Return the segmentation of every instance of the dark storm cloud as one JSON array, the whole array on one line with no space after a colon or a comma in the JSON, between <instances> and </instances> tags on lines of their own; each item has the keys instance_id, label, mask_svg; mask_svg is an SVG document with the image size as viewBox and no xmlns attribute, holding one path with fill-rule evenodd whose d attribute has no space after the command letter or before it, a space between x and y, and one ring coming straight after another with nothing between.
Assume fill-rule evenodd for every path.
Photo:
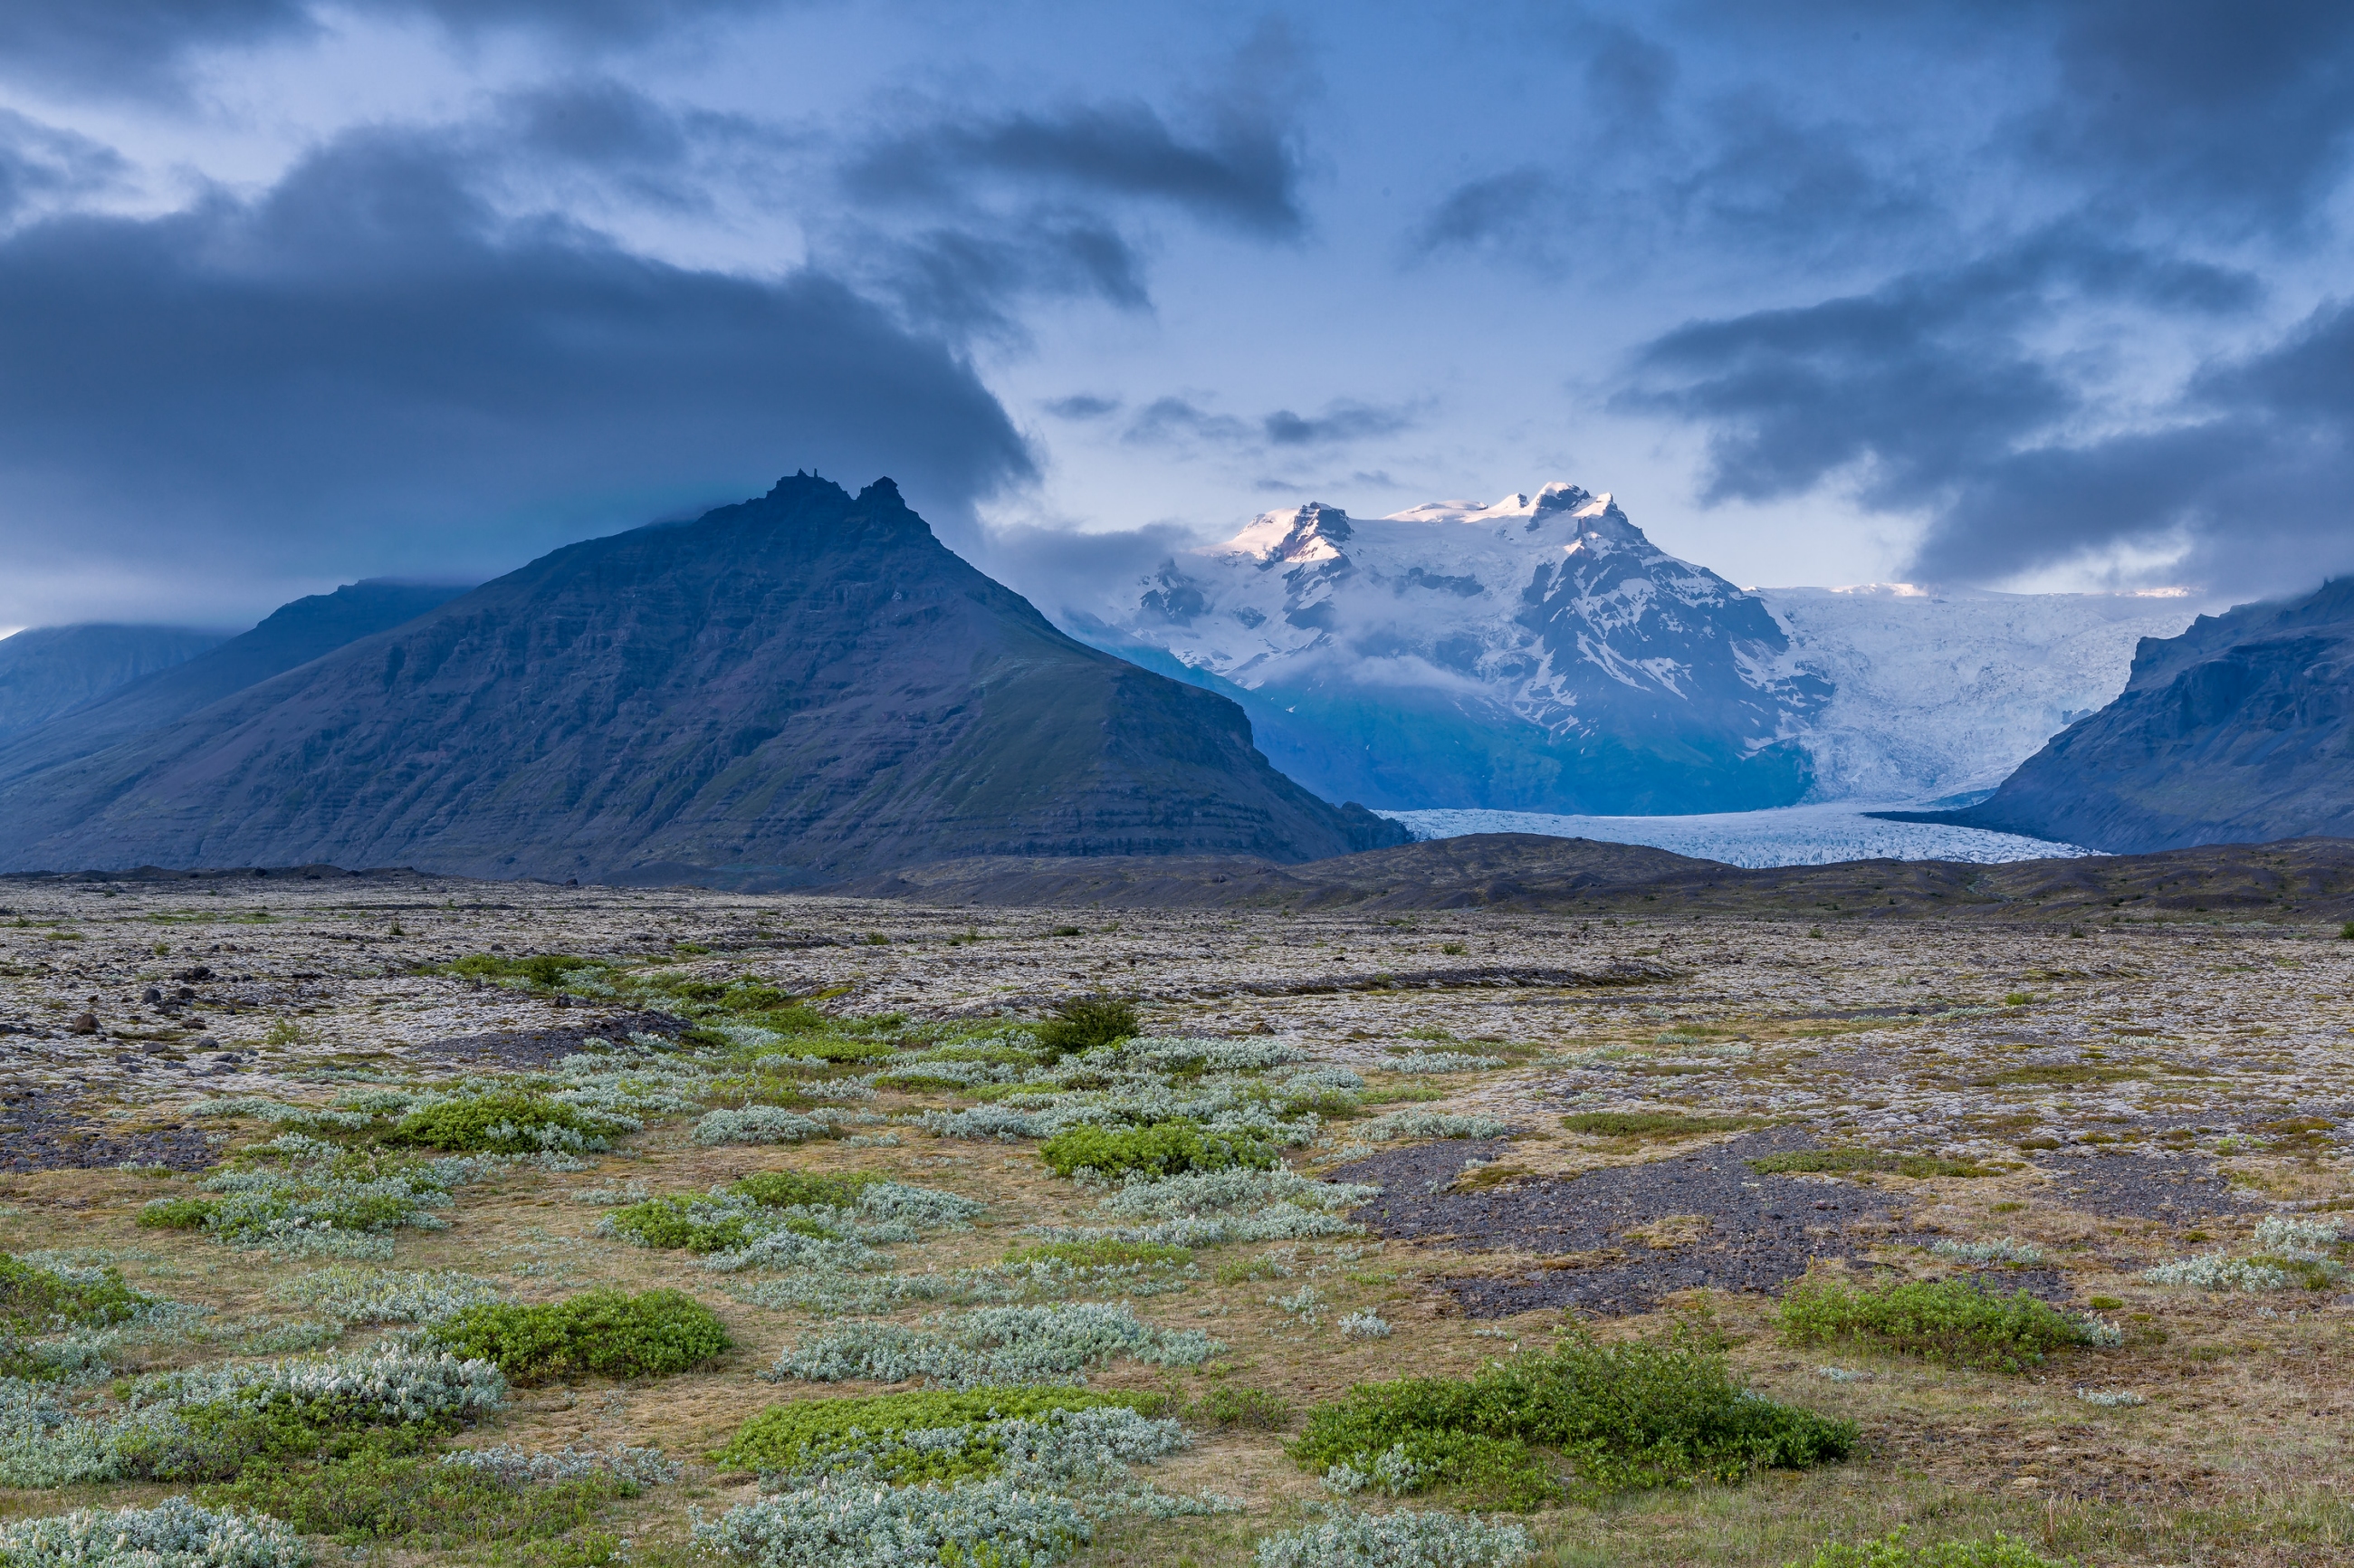
<instances>
[{"instance_id":1,"label":"dark storm cloud","mask_svg":"<svg viewBox=\"0 0 2354 1568\"><path fill-rule=\"evenodd\" d=\"M2035 346L2034 332L2060 310L2124 306L2168 316L2224 317L2254 302L2255 285L2243 274L2055 231L1972 265L1903 279L1872 294L1680 327L1643 348L1624 407L1674 413L1709 431L1709 499L1775 500L1847 480L1865 506L1927 517L1912 570L1928 581L1991 581L2126 549L2180 555L2171 570L2217 592L2257 592L2354 567L2354 534L2346 497L2354 493L2354 307L2326 306L2278 341L2202 368L2174 400L2116 432L2084 440L2075 427L2102 421L2099 397L2070 375L2067 362Z\"/></svg>"},{"instance_id":2,"label":"dark storm cloud","mask_svg":"<svg viewBox=\"0 0 2354 1568\"><path fill-rule=\"evenodd\" d=\"M247 553L394 567L506 564L517 552L502 529L574 537L587 526L635 521L684 497L740 491L806 464L855 483L890 472L917 505L953 510L1032 471L1024 443L966 363L938 342L911 334L836 280L812 270L766 280L682 268L640 256L567 222L504 219L466 182L474 162L462 141L378 130L336 140L252 201L218 195L164 217L62 217L34 222L0 241L0 480L11 500L0 540L18 560L53 560L62 552L169 571L175 557L226 570Z\"/></svg>"},{"instance_id":3,"label":"dark storm cloud","mask_svg":"<svg viewBox=\"0 0 2354 1568\"><path fill-rule=\"evenodd\" d=\"M1274 446L1321 446L1386 436L1411 428L1416 421L1405 408L1384 408L1342 399L1331 404L1318 416L1301 416L1288 409L1278 409L1259 421L1266 441Z\"/></svg>"},{"instance_id":4,"label":"dark storm cloud","mask_svg":"<svg viewBox=\"0 0 2354 1568\"><path fill-rule=\"evenodd\" d=\"M1302 228L1297 152L1284 124L1242 106L1222 109L1210 133L1191 141L1176 133L1154 110L1140 103L1074 105L1050 114L1028 112L938 122L879 140L846 162L843 176L846 188L860 200L953 207L966 205L977 180L994 178L1027 186L1044 185L1094 197L1142 199L1170 203L1204 219L1266 237L1288 238Z\"/></svg>"},{"instance_id":5,"label":"dark storm cloud","mask_svg":"<svg viewBox=\"0 0 2354 1568\"><path fill-rule=\"evenodd\" d=\"M1394 434L1418 423L1416 411L1405 407L1383 407L1345 399L1328 404L1320 413L1306 416L1282 408L1251 420L1215 412L1184 397L1168 396L1146 404L1129 422L1121 438L1131 444L1163 446L1215 446L1244 453L1273 448L1331 447Z\"/></svg>"},{"instance_id":6,"label":"dark storm cloud","mask_svg":"<svg viewBox=\"0 0 2354 1568\"><path fill-rule=\"evenodd\" d=\"M315 34L330 7L314 0L9 0L0 6L0 73L40 86L66 84L89 93L151 93L167 83L188 57L203 51L233 49ZM703 18L766 9L780 0L350 0L349 9L386 16L422 16L461 34L519 26L587 44L628 42Z\"/></svg>"},{"instance_id":7,"label":"dark storm cloud","mask_svg":"<svg viewBox=\"0 0 2354 1568\"><path fill-rule=\"evenodd\" d=\"M1119 398L1082 393L1047 401L1043 406L1047 412L1058 418L1074 420L1089 420L1102 418L1117 411L1122 405Z\"/></svg>"},{"instance_id":8,"label":"dark storm cloud","mask_svg":"<svg viewBox=\"0 0 2354 1568\"><path fill-rule=\"evenodd\" d=\"M1427 258L1451 249L1520 261L1550 272L1559 266L1558 240L1566 219L1566 199L1555 179L1538 167L1522 167L1468 181L1452 189L1408 235L1406 244L1409 254Z\"/></svg>"},{"instance_id":9,"label":"dark storm cloud","mask_svg":"<svg viewBox=\"0 0 2354 1568\"><path fill-rule=\"evenodd\" d=\"M45 84L69 83L86 90L129 91L150 88L192 50L211 48L236 48L314 29L309 0L10 0L0 7L0 71L18 79Z\"/></svg>"},{"instance_id":10,"label":"dark storm cloud","mask_svg":"<svg viewBox=\"0 0 2354 1568\"><path fill-rule=\"evenodd\" d=\"M2115 303L2210 314L2231 313L2253 302L2256 287L2247 275L2054 229L1963 267L1904 277L1869 294L1684 325L1655 339L1637 355L1635 384L1615 400L1620 409L1671 413L1710 431L1707 499L1769 500L1803 493L1842 471L1853 471L1866 505L1903 510L1935 503L1978 465L1989 463L2084 406L2084 392L2028 342L2026 334L2061 307Z\"/></svg>"},{"instance_id":11,"label":"dark storm cloud","mask_svg":"<svg viewBox=\"0 0 2354 1568\"><path fill-rule=\"evenodd\" d=\"M2285 336L2254 353L2210 365L2193 377L2170 423L2083 443L2044 445L2013 452L1963 477L1953 502L1934 518L1917 557L1924 573L1960 578L2055 563L2108 546L2181 545L2193 579L2227 593L2263 592L2354 568L2354 306L2334 303L2318 310Z\"/></svg>"},{"instance_id":12,"label":"dark storm cloud","mask_svg":"<svg viewBox=\"0 0 2354 1568\"><path fill-rule=\"evenodd\" d=\"M2052 52L2059 75L2048 100L2025 116L2021 138L2031 154L2163 211L2300 225L2344 175L2354 129L2354 7L2298 0L2077 0L2057 7L1997 5L2013 20L2057 26Z\"/></svg>"},{"instance_id":13,"label":"dark storm cloud","mask_svg":"<svg viewBox=\"0 0 2354 1568\"><path fill-rule=\"evenodd\" d=\"M0 227L14 221L27 209L45 202L83 195L106 185L124 172L124 161L111 149L80 135L49 127L11 111L0 109Z\"/></svg>"},{"instance_id":14,"label":"dark storm cloud","mask_svg":"<svg viewBox=\"0 0 2354 1568\"><path fill-rule=\"evenodd\" d=\"M1119 309L1140 311L1150 305L1140 260L1125 235L1108 222L1085 211L1033 211L1002 219L977 217L963 223L893 235L869 230L838 250L855 261L876 287L896 300L910 319L928 329L960 336L984 334L1019 338L1023 333L1014 308L1028 299L1090 297Z\"/></svg>"}]
</instances>

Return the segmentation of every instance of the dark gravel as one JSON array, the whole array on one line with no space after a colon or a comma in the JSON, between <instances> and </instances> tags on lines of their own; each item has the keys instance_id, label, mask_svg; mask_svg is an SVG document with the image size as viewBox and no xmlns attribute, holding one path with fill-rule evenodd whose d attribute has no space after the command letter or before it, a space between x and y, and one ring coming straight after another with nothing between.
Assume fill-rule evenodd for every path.
<instances>
[{"instance_id":1,"label":"dark gravel","mask_svg":"<svg viewBox=\"0 0 2354 1568\"><path fill-rule=\"evenodd\" d=\"M0 1104L0 1171L19 1174L55 1170L105 1169L129 1163L192 1171L215 1163L215 1144L207 1133L192 1125L124 1133L105 1123L72 1112L70 1096L32 1091L12 1091L12 1097Z\"/></svg>"},{"instance_id":2,"label":"dark gravel","mask_svg":"<svg viewBox=\"0 0 2354 1568\"><path fill-rule=\"evenodd\" d=\"M2037 1168L2053 1179L2053 1196L2062 1206L2105 1217L2126 1217L2180 1223L2203 1215L2239 1213L2267 1207L2264 1203L2232 1192L2210 1162L2191 1155L2158 1156L2126 1153L2106 1154L2040 1162Z\"/></svg>"},{"instance_id":3,"label":"dark gravel","mask_svg":"<svg viewBox=\"0 0 2354 1568\"><path fill-rule=\"evenodd\" d=\"M1458 1175L1468 1159L1509 1160L1506 1140L1429 1144L1383 1154L1332 1171L1334 1179L1378 1183L1384 1192L1354 1216L1385 1237L1436 1242L1466 1251L1514 1250L1558 1255L1618 1249L1622 1256L1503 1277L1459 1277L1445 1282L1470 1317L1498 1317L1533 1309L1573 1308L1606 1316L1649 1310L1670 1293L1698 1287L1769 1292L1802 1275L1817 1258L1852 1258L1887 1235L1895 1201L1855 1183L1756 1173L1744 1161L1768 1153L1815 1146L1804 1133L1786 1129L1748 1134L1688 1156L1589 1172L1573 1179L1541 1178L1477 1192L1431 1192ZM1701 1215L1712 1222L1707 1234L1688 1245L1657 1250L1624 1234L1670 1215ZM1850 1234L1847 1226L1876 1221L1871 1234Z\"/></svg>"},{"instance_id":4,"label":"dark gravel","mask_svg":"<svg viewBox=\"0 0 2354 1568\"><path fill-rule=\"evenodd\" d=\"M673 1039L694 1026L689 1021L665 1012L649 1011L609 1015L556 1028L442 1038L409 1047L409 1054L467 1065L526 1070L549 1065L566 1056L589 1048L589 1041L620 1042L632 1033L658 1033Z\"/></svg>"}]
</instances>

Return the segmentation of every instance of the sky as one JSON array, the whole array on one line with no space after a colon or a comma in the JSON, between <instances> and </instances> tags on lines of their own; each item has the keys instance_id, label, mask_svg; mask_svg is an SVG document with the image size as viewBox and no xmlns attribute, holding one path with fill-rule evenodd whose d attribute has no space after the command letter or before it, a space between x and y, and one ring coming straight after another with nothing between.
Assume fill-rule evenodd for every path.
<instances>
[{"instance_id":1,"label":"sky","mask_svg":"<svg viewBox=\"0 0 2354 1568\"><path fill-rule=\"evenodd\" d=\"M2354 299L2346 298L2354 100L2354 7L2248 0L1999 0L1895 8L1849 0L1452 6L658 0L13 0L0 10L0 628L101 618L241 626L288 599L367 576L479 580L567 542L744 497L801 468L857 486L888 473L950 545L1039 602L1235 531L1256 512L1318 499L1363 514L1570 482L1609 493L1662 546L1748 585L1909 581L2031 590L2183 587L2215 603L2300 590L2354 566Z\"/></svg>"}]
</instances>

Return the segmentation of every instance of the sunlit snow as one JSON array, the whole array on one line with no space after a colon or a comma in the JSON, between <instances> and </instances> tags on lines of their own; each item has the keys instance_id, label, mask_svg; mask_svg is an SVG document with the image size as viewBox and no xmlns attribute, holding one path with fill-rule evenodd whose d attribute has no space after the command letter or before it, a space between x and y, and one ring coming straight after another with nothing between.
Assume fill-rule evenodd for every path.
<instances>
[{"instance_id":1,"label":"sunlit snow","mask_svg":"<svg viewBox=\"0 0 2354 1568\"><path fill-rule=\"evenodd\" d=\"M2074 857L2096 853L2077 846L1976 829L1882 821L1867 816L1868 803L1841 802L1733 813L1649 817L1577 816L1474 809L1387 811L1379 813L1401 822L1419 839L1440 839L1475 833L1522 832L1648 845L1681 854L1749 867L1827 863L1861 859L1942 860L1988 863L2041 858Z\"/></svg>"}]
</instances>

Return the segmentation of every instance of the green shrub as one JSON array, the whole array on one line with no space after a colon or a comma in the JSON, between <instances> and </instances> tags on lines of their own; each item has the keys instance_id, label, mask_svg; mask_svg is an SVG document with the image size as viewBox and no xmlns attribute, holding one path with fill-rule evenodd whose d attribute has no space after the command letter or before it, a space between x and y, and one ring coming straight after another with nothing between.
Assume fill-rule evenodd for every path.
<instances>
[{"instance_id":1,"label":"green shrub","mask_svg":"<svg viewBox=\"0 0 2354 1568\"><path fill-rule=\"evenodd\" d=\"M207 1220L217 1212L219 1205L214 1201L196 1198L156 1199L143 1207L135 1220L140 1228L173 1230L193 1230L202 1228Z\"/></svg>"},{"instance_id":2,"label":"green shrub","mask_svg":"<svg viewBox=\"0 0 2354 1568\"><path fill-rule=\"evenodd\" d=\"M1779 1304L1778 1316L1785 1342L1795 1345L1850 1341L1877 1346L1944 1363L2018 1372L2040 1362L2053 1351L2085 1341L2083 1325L2022 1290L2007 1297L1988 1293L1971 1280L1883 1282L1858 1289L1830 1279L1808 1279L1795 1285Z\"/></svg>"},{"instance_id":3,"label":"green shrub","mask_svg":"<svg viewBox=\"0 0 2354 1568\"><path fill-rule=\"evenodd\" d=\"M764 1206L781 1208L805 1206L847 1208L854 1205L862 1190L888 1179L874 1172L849 1172L824 1174L776 1171L751 1173L729 1184L726 1190Z\"/></svg>"},{"instance_id":4,"label":"green shrub","mask_svg":"<svg viewBox=\"0 0 2354 1568\"><path fill-rule=\"evenodd\" d=\"M1421 1378L1361 1385L1311 1414L1307 1432L1289 1452L1303 1467L1327 1470L1343 1489L1374 1483L1396 1494L1448 1487L1480 1505L1526 1510L1563 1498L1703 1480L1735 1481L1758 1467L1801 1467L1849 1456L1858 1439L1855 1425L1753 1395L1735 1384L1721 1355L1683 1344L1634 1343L1604 1346L1579 1336L1554 1348L1492 1363L1471 1379ZM1557 1477L1537 1455L1536 1446L1556 1449L1575 1480Z\"/></svg>"},{"instance_id":5,"label":"green shrub","mask_svg":"<svg viewBox=\"0 0 2354 1568\"><path fill-rule=\"evenodd\" d=\"M608 1217L614 1232L635 1245L654 1249L686 1250L699 1255L737 1249L750 1239L744 1216L716 1213L705 1203L697 1213L697 1198L663 1194L614 1210Z\"/></svg>"},{"instance_id":6,"label":"green shrub","mask_svg":"<svg viewBox=\"0 0 2354 1568\"><path fill-rule=\"evenodd\" d=\"M373 1437L347 1455L320 1464L257 1463L247 1466L233 1480L202 1489L206 1503L269 1515L306 1535L326 1535L349 1545L386 1540L441 1546L542 1539L558 1535L594 1517L607 1502L637 1492L636 1484L610 1474L591 1473L545 1484L519 1484L483 1467L447 1463Z\"/></svg>"},{"instance_id":7,"label":"green shrub","mask_svg":"<svg viewBox=\"0 0 2354 1568\"><path fill-rule=\"evenodd\" d=\"M1981 1177L1998 1174L1993 1170L1967 1160L1929 1156L1903 1156L1867 1149L1834 1149L1788 1151L1750 1160L1746 1162L1760 1173L1894 1173L1913 1178L1945 1177Z\"/></svg>"},{"instance_id":8,"label":"green shrub","mask_svg":"<svg viewBox=\"0 0 2354 1568\"><path fill-rule=\"evenodd\" d=\"M1278 1430L1289 1424L1291 1409L1282 1396L1269 1390L1219 1384L1186 1409L1186 1417L1199 1424L1223 1429Z\"/></svg>"},{"instance_id":9,"label":"green shrub","mask_svg":"<svg viewBox=\"0 0 2354 1568\"><path fill-rule=\"evenodd\" d=\"M601 1118L546 1097L514 1090L446 1101L416 1110L402 1118L382 1139L387 1144L466 1152L520 1153L546 1149L599 1147L610 1125Z\"/></svg>"},{"instance_id":10,"label":"green shrub","mask_svg":"<svg viewBox=\"0 0 2354 1568\"><path fill-rule=\"evenodd\" d=\"M1735 1130L1755 1125L1755 1118L1740 1117L1697 1117L1668 1112L1590 1112L1567 1115L1561 1119L1566 1130L1585 1135L1619 1138L1670 1138Z\"/></svg>"},{"instance_id":11,"label":"green shrub","mask_svg":"<svg viewBox=\"0 0 2354 1568\"><path fill-rule=\"evenodd\" d=\"M1120 1407L1154 1414L1168 1404L1166 1395L1037 1386L983 1386L962 1391L926 1391L861 1398L801 1400L772 1408L747 1423L728 1444L709 1456L714 1463L736 1468L783 1473L805 1470L833 1456L879 1448L875 1477L897 1485L977 1479L997 1470L1002 1455L988 1428L1005 1420L1034 1420L1055 1412ZM922 1446L894 1445L891 1440L909 1432L935 1432L961 1429L965 1439L953 1448L928 1440Z\"/></svg>"},{"instance_id":12,"label":"green shrub","mask_svg":"<svg viewBox=\"0 0 2354 1568\"><path fill-rule=\"evenodd\" d=\"M1004 1261L1011 1266L1058 1262L1075 1268L1115 1267L1158 1264L1181 1265L1191 1261L1193 1254L1188 1248L1160 1244L1104 1238L1083 1241L1035 1244L1009 1252Z\"/></svg>"},{"instance_id":13,"label":"green shrub","mask_svg":"<svg viewBox=\"0 0 2354 1568\"><path fill-rule=\"evenodd\" d=\"M71 1328L96 1328L128 1322L153 1300L127 1286L115 1267L66 1274L36 1266L9 1255L0 1253L0 1326L37 1334Z\"/></svg>"},{"instance_id":14,"label":"green shrub","mask_svg":"<svg viewBox=\"0 0 2354 1568\"><path fill-rule=\"evenodd\" d=\"M450 973L485 979L521 978L542 989L554 987L566 972L586 969L603 969L609 961L566 954L546 954L515 958L487 954L472 954L456 960L447 967Z\"/></svg>"},{"instance_id":15,"label":"green shrub","mask_svg":"<svg viewBox=\"0 0 2354 1568\"><path fill-rule=\"evenodd\" d=\"M1278 1162L1274 1152L1264 1144L1249 1138L1206 1132L1196 1122L1175 1120L1135 1128L1108 1128L1091 1125L1073 1126L1045 1141L1040 1148L1041 1158L1058 1175L1068 1177L1083 1168L1104 1177L1118 1177L1132 1171L1157 1177L1234 1168L1272 1169Z\"/></svg>"},{"instance_id":16,"label":"green shrub","mask_svg":"<svg viewBox=\"0 0 2354 1568\"><path fill-rule=\"evenodd\" d=\"M1999 1534L1983 1542L1949 1542L1917 1547L1905 1543L1906 1531L1902 1530L1877 1540L1851 1545L1826 1545L1807 1560L1788 1563L1786 1568L2076 1568L2076 1559L2046 1559L2018 1538Z\"/></svg>"},{"instance_id":17,"label":"green shrub","mask_svg":"<svg viewBox=\"0 0 2354 1568\"><path fill-rule=\"evenodd\" d=\"M1123 1000L1091 996L1067 1000L1055 1006L1052 1015L1033 1031L1043 1054L1050 1060L1107 1045L1141 1033L1140 1022L1133 1006Z\"/></svg>"},{"instance_id":18,"label":"green shrub","mask_svg":"<svg viewBox=\"0 0 2354 1568\"><path fill-rule=\"evenodd\" d=\"M674 1290L658 1289L630 1297L615 1290L599 1288L548 1305L487 1304L466 1308L430 1330L433 1340L462 1357L493 1361L512 1383L525 1384L589 1374L619 1378L667 1376L688 1370L732 1349L732 1341L717 1318L695 1299Z\"/></svg>"}]
</instances>

